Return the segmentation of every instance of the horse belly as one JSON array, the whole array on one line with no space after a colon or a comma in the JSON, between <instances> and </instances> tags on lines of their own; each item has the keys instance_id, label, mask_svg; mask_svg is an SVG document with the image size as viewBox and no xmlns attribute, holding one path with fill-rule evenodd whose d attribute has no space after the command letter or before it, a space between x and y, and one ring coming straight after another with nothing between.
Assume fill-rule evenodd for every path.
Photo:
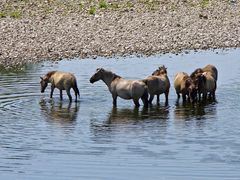
<instances>
[{"instance_id":1,"label":"horse belly","mask_svg":"<svg viewBox=\"0 0 240 180\"><path fill-rule=\"evenodd\" d=\"M117 93L120 98L125 99L132 99L131 93L129 91L125 90L118 90Z\"/></svg>"}]
</instances>

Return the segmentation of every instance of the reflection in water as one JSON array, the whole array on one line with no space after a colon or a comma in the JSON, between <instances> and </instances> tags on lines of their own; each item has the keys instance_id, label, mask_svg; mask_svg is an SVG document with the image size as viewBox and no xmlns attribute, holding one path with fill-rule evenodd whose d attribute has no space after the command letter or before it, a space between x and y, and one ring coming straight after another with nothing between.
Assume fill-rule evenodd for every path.
<instances>
[{"instance_id":1,"label":"reflection in water","mask_svg":"<svg viewBox=\"0 0 240 180\"><path fill-rule=\"evenodd\" d=\"M215 116L216 112L216 104L217 102L213 100L209 100L207 101L203 101L193 105L193 104L185 102L182 102L180 105L179 101L176 102L176 106L174 111L175 119L179 120L187 120L198 119L196 120L206 119L210 117L211 116Z\"/></svg>"},{"instance_id":2,"label":"reflection in water","mask_svg":"<svg viewBox=\"0 0 240 180\"><path fill-rule=\"evenodd\" d=\"M157 132L161 131L164 132L168 126L169 114L169 109L170 108L166 107L153 106L149 108L136 108L131 109L127 108L112 108L108 115L106 120L100 122L95 119L91 119L91 130L93 134L94 141L101 142L105 141L107 138L108 142L113 136L120 133L121 134L126 131L129 136L128 132L133 132L142 134L142 131L147 131L149 129L151 133L154 128Z\"/></svg>"},{"instance_id":3,"label":"reflection in water","mask_svg":"<svg viewBox=\"0 0 240 180\"><path fill-rule=\"evenodd\" d=\"M48 102L44 99L41 99L40 103L39 101L41 111L44 116L46 117L47 121L51 122L55 122L60 124L63 125L67 124L71 124L75 123L77 116L78 110L79 112L79 107L80 107L78 103L73 103L69 102L65 104L61 101L57 103L54 102L54 100L52 100ZM75 107L72 107L73 106Z\"/></svg>"},{"instance_id":4,"label":"reflection in water","mask_svg":"<svg viewBox=\"0 0 240 180\"><path fill-rule=\"evenodd\" d=\"M108 118L106 122L108 124L123 124L136 123L141 120L151 120L155 119L164 120L168 119L169 112L168 108L156 106L151 106L151 107L147 109L143 107L141 111L139 108L130 109L124 108L125 109L112 108L112 110L109 114Z\"/></svg>"}]
</instances>

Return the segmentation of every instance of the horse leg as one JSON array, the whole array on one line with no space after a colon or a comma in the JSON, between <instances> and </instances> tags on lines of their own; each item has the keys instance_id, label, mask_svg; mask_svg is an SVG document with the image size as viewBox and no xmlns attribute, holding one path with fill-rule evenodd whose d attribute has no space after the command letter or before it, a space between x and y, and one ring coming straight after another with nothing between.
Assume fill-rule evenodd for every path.
<instances>
[{"instance_id":1,"label":"horse leg","mask_svg":"<svg viewBox=\"0 0 240 180\"><path fill-rule=\"evenodd\" d=\"M53 86L51 86L50 98L52 98L54 90L55 87Z\"/></svg>"},{"instance_id":2,"label":"horse leg","mask_svg":"<svg viewBox=\"0 0 240 180\"><path fill-rule=\"evenodd\" d=\"M182 96L183 102L186 102L186 94L182 94Z\"/></svg>"},{"instance_id":3,"label":"horse leg","mask_svg":"<svg viewBox=\"0 0 240 180\"><path fill-rule=\"evenodd\" d=\"M72 97L70 93L70 89L67 89L66 91L69 98L69 101L72 102Z\"/></svg>"},{"instance_id":4,"label":"horse leg","mask_svg":"<svg viewBox=\"0 0 240 180\"><path fill-rule=\"evenodd\" d=\"M148 92L146 91L141 98L142 101L144 105L144 107L148 107Z\"/></svg>"},{"instance_id":5,"label":"horse leg","mask_svg":"<svg viewBox=\"0 0 240 180\"><path fill-rule=\"evenodd\" d=\"M63 100L62 90L60 90L60 100Z\"/></svg>"},{"instance_id":6,"label":"horse leg","mask_svg":"<svg viewBox=\"0 0 240 180\"><path fill-rule=\"evenodd\" d=\"M156 101L157 105L160 105L160 96L161 95L157 94L157 103Z\"/></svg>"},{"instance_id":7,"label":"horse leg","mask_svg":"<svg viewBox=\"0 0 240 180\"><path fill-rule=\"evenodd\" d=\"M140 106L139 101L138 99L133 99L135 106L138 107Z\"/></svg>"},{"instance_id":8,"label":"horse leg","mask_svg":"<svg viewBox=\"0 0 240 180\"><path fill-rule=\"evenodd\" d=\"M207 98L207 92L203 92L203 100L206 100Z\"/></svg>"},{"instance_id":9,"label":"horse leg","mask_svg":"<svg viewBox=\"0 0 240 180\"><path fill-rule=\"evenodd\" d=\"M78 87L76 85L72 87L74 88L73 89L75 93L75 102L77 102L77 97L78 95L80 99L80 95Z\"/></svg>"},{"instance_id":10,"label":"horse leg","mask_svg":"<svg viewBox=\"0 0 240 180\"><path fill-rule=\"evenodd\" d=\"M150 96L149 101L148 99L149 104L152 104L152 100L154 99L154 94L150 94Z\"/></svg>"},{"instance_id":11,"label":"horse leg","mask_svg":"<svg viewBox=\"0 0 240 180\"><path fill-rule=\"evenodd\" d=\"M214 102L216 100L215 97L215 93L217 86L217 82L215 80L215 87L212 93L213 98Z\"/></svg>"},{"instance_id":12,"label":"horse leg","mask_svg":"<svg viewBox=\"0 0 240 180\"><path fill-rule=\"evenodd\" d=\"M201 101L201 92L199 92L198 95L199 101Z\"/></svg>"},{"instance_id":13,"label":"horse leg","mask_svg":"<svg viewBox=\"0 0 240 180\"><path fill-rule=\"evenodd\" d=\"M176 92L178 100L179 98L180 100L180 93Z\"/></svg>"},{"instance_id":14,"label":"horse leg","mask_svg":"<svg viewBox=\"0 0 240 180\"><path fill-rule=\"evenodd\" d=\"M169 105L168 104L168 99L169 91L168 89L165 93L165 106Z\"/></svg>"},{"instance_id":15,"label":"horse leg","mask_svg":"<svg viewBox=\"0 0 240 180\"><path fill-rule=\"evenodd\" d=\"M116 107L117 105L117 96L112 96L113 100L113 106Z\"/></svg>"}]
</instances>

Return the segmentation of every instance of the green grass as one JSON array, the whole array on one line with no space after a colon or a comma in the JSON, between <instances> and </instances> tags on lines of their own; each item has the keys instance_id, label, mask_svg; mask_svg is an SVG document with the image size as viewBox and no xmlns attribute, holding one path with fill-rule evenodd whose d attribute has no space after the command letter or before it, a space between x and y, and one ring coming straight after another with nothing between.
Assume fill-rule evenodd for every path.
<instances>
[{"instance_id":1,"label":"green grass","mask_svg":"<svg viewBox=\"0 0 240 180\"><path fill-rule=\"evenodd\" d=\"M108 7L108 3L104 0L100 0L98 4L100 9L101 8L107 9Z\"/></svg>"},{"instance_id":2,"label":"green grass","mask_svg":"<svg viewBox=\"0 0 240 180\"><path fill-rule=\"evenodd\" d=\"M94 6L90 6L89 10L89 14L94 15L96 12L96 7Z\"/></svg>"},{"instance_id":3,"label":"green grass","mask_svg":"<svg viewBox=\"0 0 240 180\"><path fill-rule=\"evenodd\" d=\"M4 18L7 17L7 13L5 12L0 12L0 18Z\"/></svg>"},{"instance_id":4,"label":"green grass","mask_svg":"<svg viewBox=\"0 0 240 180\"><path fill-rule=\"evenodd\" d=\"M22 14L21 12L17 10L12 10L14 11L7 11L9 12L5 11L0 12L0 18L5 18L9 16L9 17L14 18L21 18Z\"/></svg>"},{"instance_id":5,"label":"green grass","mask_svg":"<svg viewBox=\"0 0 240 180\"><path fill-rule=\"evenodd\" d=\"M9 12L9 16L12 18L19 18L23 15L22 14L20 11L17 10Z\"/></svg>"},{"instance_id":6,"label":"green grass","mask_svg":"<svg viewBox=\"0 0 240 180\"><path fill-rule=\"evenodd\" d=\"M203 8L207 7L209 4L210 3L209 0L203 0L200 2L200 6Z\"/></svg>"}]
</instances>

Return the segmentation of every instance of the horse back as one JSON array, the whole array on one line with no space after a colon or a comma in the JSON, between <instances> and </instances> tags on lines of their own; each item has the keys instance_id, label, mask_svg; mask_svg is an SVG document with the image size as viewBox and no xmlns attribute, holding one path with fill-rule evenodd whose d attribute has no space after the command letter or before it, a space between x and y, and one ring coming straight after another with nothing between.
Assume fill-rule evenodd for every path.
<instances>
[{"instance_id":1,"label":"horse back","mask_svg":"<svg viewBox=\"0 0 240 180\"><path fill-rule=\"evenodd\" d=\"M145 83L143 81L139 80L128 80L121 78L117 79L115 79L112 83L112 85L111 89L112 93L116 93L119 96L124 99L130 99L140 97L142 96L146 89L147 88Z\"/></svg>"},{"instance_id":2,"label":"horse back","mask_svg":"<svg viewBox=\"0 0 240 180\"><path fill-rule=\"evenodd\" d=\"M175 77L174 82L174 86L175 90L179 93L183 91L185 91L186 88L185 83L188 78L190 78L190 77L187 73L183 72L180 72L176 74Z\"/></svg>"},{"instance_id":3,"label":"horse back","mask_svg":"<svg viewBox=\"0 0 240 180\"><path fill-rule=\"evenodd\" d=\"M216 67L213 65L209 64L207 65L203 68L204 73L205 72L207 72L211 73L211 74L216 81L217 81L218 77L218 71Z\"/></svg>"},{"instance_id":4,"label":"horse back","mask_svg":"<svg viewBox=\"0 0 240 180\"><path fill-rule=\"evenodd\" d=\"M216 82L214 78L211 74L210 72L206 72L202 74L206 77L204 78L206 78L205 89L206 90L209 92L214 90L216 87L216 83L214 82Z\"/></svg>"},{"instance_id":5,"label":"horse back","mask_svg":"<svg viewBox=\"0 0 240 180\"><path fill-rule=\"evenodd\" d=\"M74 75L70 73L65 72L61 72L59 71L55 73L54 73L52 77L53 82L55 87L59 88L60 89L64 89L62 90L75 86L76 82L76 79Z\"/></svg>"}]
</instances>

